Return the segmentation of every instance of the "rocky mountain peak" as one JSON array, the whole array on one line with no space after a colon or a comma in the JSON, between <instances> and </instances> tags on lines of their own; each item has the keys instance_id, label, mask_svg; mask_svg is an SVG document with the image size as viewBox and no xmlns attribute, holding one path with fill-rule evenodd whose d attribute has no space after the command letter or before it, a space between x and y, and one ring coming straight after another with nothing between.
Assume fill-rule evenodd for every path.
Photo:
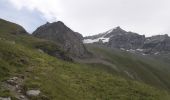
<instances>
[{"instance_id":1,"label":"rocky mountain peak","mask_svg":"<svg viewBox=\"0 0 170 100\"><path fill-rule=\"evenodd\" d=\"M118 35L123 35L127 33L125 30L124 30L119 26L118 26L114 28L106 32L105 31L105 36L103 37L110 38L113 36Z\"/></svg>"},{"instance_id":2,"label":"rocky mountain peak","mask_svg":"<svg viewBox=\"0 0 170 100\"><path fill-rule=\"evenodd\" d=\"M120 26L118 26L114 28L113 31L116 31L127 32L120 27Z\"/></svg>"},{"instance_id":3,"label":"rocky mountain peak","mask_svg":"<svg viewBox=\"0 0 170 100\"><path fill-rule=\"evenodd\" d=\"M82 41L82 35L78 33L73 31L62 22L60 21L57 22L49 23L41 26L34 31L33 34L36 37L45 39L50 40L56 42L61 45L61 46L65 51L69 53L73 56L77 57L81 57L87 54L87 51Z\"/></svg>"},{"instance_id":4,"label":"rocky mountain peak","mask_svg":"<svg viewBox=\"0 0 170 100\"><path fill-rule=\"evenodd\" d=\"M99 42L104 43L108 43L110 38L120 35L124 35L128 33L128 32L124 30L119 26L118 26L114 28L102 33L96 35L90 36L84 38L84 43L98 43Z\"/></svg>"},{"instance_id":5,"label":"rocky mountain peak","mask_svg":"<svg viewBox=\"0 0 170 100\"><path fill-rule=\"evenodd\" d=\"M46 24L50 24L50 22L46 22Z\"/></svg>"}]
</instances>

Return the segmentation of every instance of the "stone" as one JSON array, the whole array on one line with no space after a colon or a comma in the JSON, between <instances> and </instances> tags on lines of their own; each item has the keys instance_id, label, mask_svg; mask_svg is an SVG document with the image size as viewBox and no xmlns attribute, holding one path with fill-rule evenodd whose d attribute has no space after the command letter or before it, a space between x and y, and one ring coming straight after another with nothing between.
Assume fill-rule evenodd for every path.
<instances>
[{"instance_id":1,"label":"stone","mask_svg":"<svg viewBox=\"0 0 170 100\"><path fill-rule=\"evenodd\" d=\"M13 77L6 81L7 83L13 86L17 85L17 83L18 77Z\"/></svg>"},{"instance_id":2,"label":"stone","mask_svg":"<svg viewBox=\"0 0 170 100\"><path fill-rule=\"evenodd\" d=\"M19 98L23 100L24 98L25 100L25 96L23 95L22 94Z\"/></svg>"},{"instance_id":3,"label":"stone","mask_svg":"<svg viewBox=\"0 0 170 100\"><path fill-rule=\"evenodd\" d=\"M28 90L26 93L26 95L31 97L34 96L39 96L41 92L40 90Z\"/></svg>"},{"instance_id":4,"label":"stone","mask_svg":"<svg viewBox=\"0 0 170 100\"><path fill-rule=\"evenodd\" d=\"M14 80L15 80L15 81L19 78L17 77L13 77L9 79Z\"/></svg>"},{"instance_id":5,"label":"stone","mask_svg":"<svg viewBox=\"0 0 170 100\"><path fill-rule=\"evenodd\" d=\"M23 92L21 90L17 90L18 94L19 93Z\"/></svg>"},{"instance_id":6,"label":"stone","mask_svg":"<svg viewBox=\"0 0 170 100\"><path fill-rule=\"evenodd\" d=\"M0 100L11 100L11 98L9 97L4 98L6 97L0 97Z\"/></svg>"}]
</instances>

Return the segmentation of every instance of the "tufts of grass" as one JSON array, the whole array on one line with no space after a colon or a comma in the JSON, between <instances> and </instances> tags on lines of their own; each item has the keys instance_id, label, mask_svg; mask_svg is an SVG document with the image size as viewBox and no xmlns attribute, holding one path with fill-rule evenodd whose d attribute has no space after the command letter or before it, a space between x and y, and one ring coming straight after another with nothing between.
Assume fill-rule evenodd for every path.
<instances>
[{"instance_id":1,"label":"tufts of grass","mask_svg":"<svg viewBox=\"0 0 170 100\"><path fill-rule=\"evenodd\" d=\"M129 78L135 80L146 83L153 86L163 89L170 90L170 75L169 71L170 69L169 64L165 63L158 59L155 59L151 57L147 56L142 56L126 52L122 51L99 46L95 45L87 45L88 49L95 55L97 55L97 57L102 57L100 58L111 63L115 65L119 70L117 73L122 76L129 79ZM133 78L128 76L126 72L127 72L133 76ZM116 70L112 69L112 73L115 73L115 71ZM106 68L105 65L104 68Z\"/></svg>"}]
</instances>

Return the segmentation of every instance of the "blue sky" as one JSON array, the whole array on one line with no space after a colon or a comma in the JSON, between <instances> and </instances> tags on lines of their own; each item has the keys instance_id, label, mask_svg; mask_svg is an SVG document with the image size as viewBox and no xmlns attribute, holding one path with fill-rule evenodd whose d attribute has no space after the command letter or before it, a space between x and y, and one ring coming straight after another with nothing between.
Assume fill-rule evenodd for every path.
<instances>
[{"instance_id":1,"label":"blue sky","mask_svg":"<svg viewBox=\"0 0 170 100\"><path fill-rule=\"evenodd\" d=\"M7 1L9 0L0 0L0 18L13 22L17 23L23 26L27 31L31 33L33 31L39 26L45 23L46 23L47 20L45 18L41 17L43 15L39 12L35 10L33 11L32 11L25 9L24 8L20 10L16 9L16 7L15 7L9 2Z\"/></svg>"},{"instance_id":2,"label":"blue sky","mask_svg":"<svg viewBox=\"0 0 170 100\"><path fill-rule=\"evenodd\" d=\"M137 33L148 36L160 34L170 34L170 0L0 0L0 18L2 18L19 24L23 26L27 31L31 33L39 26L46 23L47 21L51 22L58 21L58 20L62 21L69 27L73 30L78 32L85 36L90 35L98 34L99 33L104 32L118 26L128 31L136 32Z\"/></svg>"}]
</instances>

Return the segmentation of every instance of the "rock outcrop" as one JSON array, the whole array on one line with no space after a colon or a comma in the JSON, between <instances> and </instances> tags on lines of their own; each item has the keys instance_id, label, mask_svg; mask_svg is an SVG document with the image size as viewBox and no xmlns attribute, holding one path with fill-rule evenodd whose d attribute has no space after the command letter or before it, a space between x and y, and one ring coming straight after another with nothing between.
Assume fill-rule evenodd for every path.
<instances>
[{"instance_id":1,"label":"rock outcrop","mask_svg":"<svg viewBox=\"0 0 170 100\"><path fill-rule=\"evenodd\" d=\"M147 37L144 43L143 48L144 49L146 54L153 54L166 53L170 53L170 37L167 35L155 35L157 36L153 36L148 38Z\"/></svg>"},{"instance_id":2,"label":"rock outcrop","mask_svg":"<svg viewBox=\"0 0 170 100\"><path fill-rule=\"evenodd\" d=\"M57 22L51 23L47 23L44 25L40 26L37 30L33 32L33 35L36 37L45 39L49 40L54 41L60 45L63 50L64 48L64 51L70 54L72 55L70 56L77 57L82 57L86 55L88 53L82 41L83 38L81 34L78 33L73 31L64 24L63 22L59 21Z\"/></svg>"},{"instance_id":3,"label":"rock outcrop","mask_svg":"<svg viewBox=\"0 0 170 100\"><path fill-rule=\"evenodd\" d=\"M113 48L117 48L122 49L120 48L127 49L135 49L142 48L143 45L145 40L145 36L136 34L137 33L128 32L126 33L121 35L117 35L110 38L108 45L109 47Z\"/></svg>"}]
</instances>

